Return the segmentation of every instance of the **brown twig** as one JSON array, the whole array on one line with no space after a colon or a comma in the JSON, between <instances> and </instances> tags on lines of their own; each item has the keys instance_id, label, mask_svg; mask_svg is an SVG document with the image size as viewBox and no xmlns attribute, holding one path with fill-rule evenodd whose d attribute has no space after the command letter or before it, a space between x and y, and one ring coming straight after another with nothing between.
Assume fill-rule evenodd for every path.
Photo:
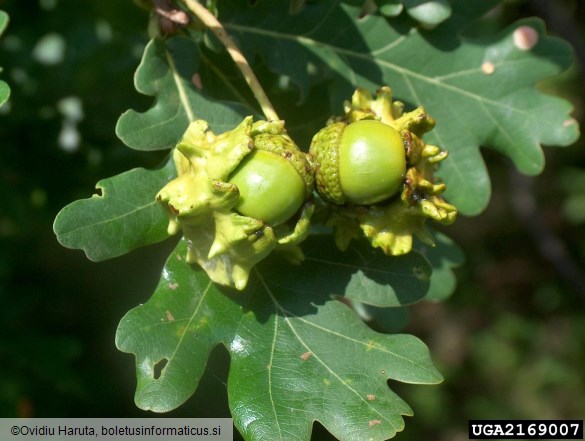
<instances>
[{"instance_id":1,"label":"brown twig","mask_svg":"<svg viewBox=\"0 0 585 441\"><path fill-rule=\"evenodd\" d=\"M182 0L185 5L200 19L202 23L210 29L226 48L238 68L241 72L259 104L265 116L269 120L279 120L279 117L259 82L255 74L241 51L223 26L211 12L196 0Z\"/></svg>"},{"instance_id":2,"label":"brown twig","mask_svg":"<svg viewBox=\"0 0 585 441\"><path fill-rule=\"evenodd\" d=\"M189 24L189 18L188 14L183 11L175 6L173 4L170 0L153 0L155 12L160 16L165 18L172 22L182 26Z\"/></svg>"}]
</instances>

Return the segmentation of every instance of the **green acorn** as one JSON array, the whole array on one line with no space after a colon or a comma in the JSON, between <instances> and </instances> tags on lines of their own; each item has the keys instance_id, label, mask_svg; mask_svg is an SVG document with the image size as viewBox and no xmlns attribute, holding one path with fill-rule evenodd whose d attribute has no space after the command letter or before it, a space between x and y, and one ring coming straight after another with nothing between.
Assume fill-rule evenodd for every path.
<instances>
[{"instance_id":1,"label":"green acorn","mask_svg":"<svg viewBox=\"0 0 585 441\"><path fill-rule=\"evenodd\" d=\"M434 128L435 122L421 107L404 114L404 104L392 100L392 90L388 87L382 87L374 98L364 89L357 89L350 103L345 103L345 116L333 119L313 137L309 153L314 166L317 191L323 200L329 203L330 212L325 224L335 227L335 239L339 248L346 249L352 239L358 238L362 231L374 247L380 247L387 255L398 255L408 253L412 248L412 235L415 234L426 243L433 244L432 236L425 226L425 220L432 219L443 224L453 223L457 214L456 208L444 201L441 195L446 189L444 184L435 182L434 171L438 163L447 157L447 152L422 140L422 135Z\"/></svg>"},{"instance_id":2,"label":"green acorn","mask_svg":"<svg viewBox=\"0 0 585 441\"><path fill-rule=\"evenodd\" d=\"M304 153L300 151L285 131L283 121L253 121L253 117L246 117L236 129L217 135L213 134L204 120L192 122L173 153L178 177L166 185L157 195L157 200L165 206L170 216L169 230L171 234L181 231L189 246L187 262L199 264L214 282L241 290L245 288L251 269L274 249L283 250L294 263L304 258L297 244L307 236L313 207L312 195L314 183L312 169Z\"/></svg>"},{"instance_id":3,"label":"green acorn","mask_svg":"<svg viewBox=\"0 0 585 441\"><path fill-rule=\"evenodd\" d=\"M353 123L337 122L331 124L317 134L313 139L310 151L314 159L318 192L326 201L339 205L347 204L368 205L380 202L396 194L401 187L406 169L406 156L400 134L389 125L373 119L364 119Z\"/></svg>"}]
</instances>

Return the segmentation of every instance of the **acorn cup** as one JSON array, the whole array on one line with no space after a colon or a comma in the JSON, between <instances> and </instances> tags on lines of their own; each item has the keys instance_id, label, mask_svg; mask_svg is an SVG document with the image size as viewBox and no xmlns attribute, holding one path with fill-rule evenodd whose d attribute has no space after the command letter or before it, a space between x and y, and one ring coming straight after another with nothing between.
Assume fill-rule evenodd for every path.
<instances>
[{"instance_id":1,"label":"acorn cup","mask_svg":"<svg viewBox=\"0 0 585 441\"><path fill-rule=\"evenodd\" d=\"M312 140L309 156L315 171L316 189L323 200L327 202L329 211L324 224L334 227L335 242L341 250L347 249L351 240L359 238L363 233L374 247L381 248L386 255L402 255L411 251L413 233L428 245L434 245L433 237L424 224L428 218L445 225L453 223L457 215L457 209L441 197L446 188L445 184L436 182L434 172L438 163L447 157L447 152L434 145L426 144L422 139L423 134L433 129L436 122L420 107L404 114L404 104L398 101L392 101L392 90L388 87L381 87L375 99L367 90L356 89L351 102L345 102L345 116L330 119L326 127L317 133Z\"/></svg>"},{"instance_id":2,"label":"acorn cup","mask_svg":"<svg viewBox=\"0 0 585 441\"><path fill-rule=\"evenodd\" d=\"M214 282L241 290L246 287L251 269L274 249L283 251L290 261L298 263L304 257L298 245L308 235L311 217L314 207L312 195L314 184L313 173L305 154L299 150L286 132L283 121L256 121L249 115L237 128L219 135L213 134L204 120L193 121L172 153L178 175L157 194L157 199L166 209L170 218L168 229L170 235L181 231L188 245L187 262L199 264Z\"/></svg>"}]
</instances>

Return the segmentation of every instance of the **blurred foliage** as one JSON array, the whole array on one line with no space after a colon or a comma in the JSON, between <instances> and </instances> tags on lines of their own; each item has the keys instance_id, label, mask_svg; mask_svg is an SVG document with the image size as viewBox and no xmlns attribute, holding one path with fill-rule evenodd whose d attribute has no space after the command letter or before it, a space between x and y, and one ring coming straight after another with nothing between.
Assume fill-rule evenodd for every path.
<instances>
[{"instance_id":1,"label":"blurred foliage","mask_svg":"<svg viewBox=\"0 0 585 441\"><path fill-rule=\"evenodd\" d=\"M16 0L0 2L0 7L10 15L10 24L0 44L0 58L3 68L2 79L10 84L12 95L0 111L0 179L0 297L4 305L0 314L0 415L5 416L25 416L100 415L133 412L131 371L125 379L116 374L122 369L112 342L118 318L138 300L125 297L155 282L141 271L128 289L115 282L131 266L161 266L137 255L115 264L90 266L81 253L64 253L54 238L51 225L59 208L74 198L91 195L96 180L136 165L155 166L160 158L144 155L136 157L115 138L114 129L118 115L129 106L144 106L142 99L133 92L132 76L146 40L143 30L148 17L129 2L88 2L80 9L75 1L20 2Z\"/></svg>"},{"instance_id":2,"label":"blurred foliage","mask_svg":"<svg viewBox=\"0 0 585 441\"><path fill-rule=\"evenodd\" d=\"M147 14L128 1L86 0L82 9L76 0L0 1L0 6L12 19L0 43L1 78L11 86L11 99L0 110L0 199L0 355L0 416L148 416L134 406L135 373L133 360L114 348L114 335L120 317L155 288L164 260L175 244L165 243L108 262L90 263L81 252L63 249L55 240L51 224L58 210L70 201L91 195L98 180L137 166L154 167L161 161L160 154L130 151L114 136L116 119L125 108L146 109L151 101L133 91L133 74L146 41ZM465 440L468 418L582 418L585 413L585 285L580 285L585 259L585 146L583 140L567 149L545 149L547 168L537 178L519 178L508 161L493 152L483 151L494 187L490 205L481 216L460 220L447 232L464 249L467 261L458 271L457 292L445 303L423 303L410 310L407 332L420 336L428 345L446 381L437 387L393 387L413 408L416 416L396 439ZM483 24L485 29L497 28L524 16L541 15L551 32L563 36L573 45L579 62L563 76L542 85L543 90L571 99L582 127L585 122L583 61L585 6L577 1L552 2L509 0L490 14ZM213 351L202 385L189 403L167 416L228 416L225 385L228 354L220 348ZM537 206L529 214L544 230L532 227L521 202ZM560 261L543 235L543 231L561 245ZM528 185L528 201L519 184ZM326 436L317 427L315 439Z\"/></svg>"},{"instance_id":3,"label":"blurred foliage","mask_svg":"<svg viewBox=\"0 0 585 441\"><path fill-rule=\"evenodd\" d=\"M559 179L559 187L561 191L565 192L567 196L562 206L562 212L567 221L574 225L580 225L585 223L585 170L574 168L569 166L564 169L562 174Z\"/></svg>"}]
</instances>

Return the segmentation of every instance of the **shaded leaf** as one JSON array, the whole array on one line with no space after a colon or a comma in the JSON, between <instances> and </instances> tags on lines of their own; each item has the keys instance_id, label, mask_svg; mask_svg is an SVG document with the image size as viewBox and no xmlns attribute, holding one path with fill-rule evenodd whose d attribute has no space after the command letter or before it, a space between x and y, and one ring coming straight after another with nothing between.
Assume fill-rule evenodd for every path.
<instances>
[{"instance_id":1,"label":"shaded leaf","mask_svg":"<svg viewBox=\"0 0 585 441\"><path fill-rule=\"evenodd\" d=\"M423 255L433 269L429 278L420 262L410 261L412 275L424 275L418 280L427 282L424 286L424 292L421 284L417 288L414 283L409 287L411 293L417 292L422 293L422 297L416 296L416 300L442 301L449 297L455 290L457 282L453 269L463 264L465 258L461 249L450 239L442 233L435 232L435 247L419 243L414 247L421 253L411 253L423 262ZM407 303L389 302L385 304L377 304L367 300L372 297L371 291L376 292L374 288L368 286L371 282L363 288L360 301L355 301L352 297L346 296L353 300L352 305L362 318L375 329L387 332L398 332L408 323L409 309ZM398 274L394 265L392 271L396 279L385 288L397 291L396 287L400 286ZM408 278L408 271L403 271L403 277ZM393 298L389 295L388 300Z\"/></svg>"},{"instance_id":2,"label":"shaded leaf","mask_svg":"<svg viewBox=\"0 0 585 441\"><path fill-rule=\"evenodd\" d=\"M255 115L259 112L254 108L255 103L253 95L251 91L245 82L243 77L223 47L209 50L206 46L201 46L199 54L199 64L198 71L201 82L205 87L206 92L210 94L214 100L225 101L232 101L237 102L248 110L246 115ZM206 31L204 37L211 35L210 31ZM208 39L204 38L205 43ZM221 45L218 41L216 44Z\"/></svg>"},{"instance_id":3,"label":"shaded leaf","mask_svg":"<svg viewBox=\"0 0 585 441\"><path fill-rule=\"evenodd\" d=\"M168 218L162 207L155 199L157 192L170 180L176 176L173 162L169 160L165 166L157 170L133 169L116 176L99 181L95 186L101 192L87 199L78 200L64 207L57 216L54 223L54 230L60 243L67 248L83 249L90 260L99 261L122 255L136 248L158 242L168 237L167 229Z\"/></svg>"},{"instance_id":4,"label":"shaded leaf","mask_svg":"<svg viewBox=\"0 0 585 441\"><path fill-rule=\"evenodd\" d=\"M541 145L569 145L578 138L578 125L569 115L572 106L566 101L537 92L533 84L567 69L572 59L571 49L563 41L547 36L542 21L534 18L520 21L492 37L479 40L461 37L461 31L476 7L481 12L495 3L490 0L479 0L472 4L461 0L453 3L453 14L435 33L412 27L401 17L389 20L373 14L358 20L360 9L332 0L307 4L300 14L288 16L284 10L286 4L259 2L263 7L248 8L245 2L224 1L220 15L226 26L238 39L251 59L258 52L274 72L291 77L305 95L309 89L309 74L333 81L331 100L334 113L342 113L341 103L350 97L356 85L373 91L383 84L391 85L397 98L405 102L409 109L422 104L438 122L426 140L447 149L451 153L438 172L449 186L445 197L465 214L476 214L485 208L490 196L490 182L479 148L488 146L508 156L522 173L537 174L543 169L544 161ZM535 45L527 48L521 42L526 31L535 35Z\"/></svg>"},{"instance_id":5,"label":"shaded leaf","mask_svg":"<svg viewBox=\"0 0 585 441\"><path fill-rule=\"evenodd\" d=\"M410 308L406 307L380 308L367 305L363 305L364 310L362 316L372 328L385 333L396 333L401 331L408 323L410 315Z\"/></svg>"},{"instance_id":6,"label":"shaded leaf","mask_svg":"<svg viewBox=\"0 0 585 441\"><path fill-rule=\"evenodd\" d=\"M189 123L197 119L203 119L207 121L214 132L219 133L233 129L250 111L240 104L231 102L207 99L196 87L199 61L199 53L196 43L189 39L180 36L166 40L153 39L146 46L142 60L135 74L135 87L140 93L155 97L155 104L145 112L141 113L134 110L127 110L119 119L116 128L117 135L129 147L140 150L151 150L170 149L180 140Z\"/></svg>"},{"instance_id":7,"label":"shaded leaf","mask_svg":"<svg viewBox=\"0 0 585 441\"><path fill-rule=\"evenodd\" d=\"M289 11L291 14L295 14L301 11L304 7L306 0L290 0Z\"/></svg>"},{"instance_id":8,"label":"shaded leaf","mask_svg":"<svg viewBox=\"0 0 585 441\"><path fill-rule=\"evenodd\" d=\"M449 297L455 290L457 282L453 269L459 267L464 263L465 257L462 250L448 237L444 234L436 231L434 234L436 244L434 248L421 244L418 249L428 260L432 267L432 273L430 279L430 286L423 300L438 301L442 301Z\"/></svg>"},{"instance_id":9,"label":"shaded leaf","mask_svg":"<svg viewBox=\"0 0 585 441\"><path fill-rule=\"evenodd\" d=\"M410 383L433 384L441 381L441 377L432 364L426 346L414 336L378 334L367 327L351 308L329 296L328 279L322 279L322 292L307 293L295 285L307 278L306 267L313 263L293 266L276 257L262 263L243 293L223 289L211 283L201 271L184 263L186 244L182 240L168 260L153 298L129 312L122 320L117 331L116 344L121 351L135 353L138 382L135 400L139 407L159 412L169 411L186 401L196 389L210 352L217 344L226 345L232 358L228 382L229 401L235 425L248 440L309 440L314 421L319 421L340 440L382 440L391 437L405 426L401 415L412 415L410 407L387 387L388 379ZM287 286L274 283L276 274L286 274ZM347 279L346 270L339 269L339 276Z\"/></svg>"},{"instance_id":10,"label":"shaded leaf","mask_svg":"<svg viewBox=\"0 0 585 441\"><path fill-rule=\"evenodd\" d=\"M8 99L10 95L10 88L6 82L0 80L0 106L2 106ZM8 26L9 18L8 14L0 9L0 35L2 35ZM0 70L1 72L1 67Z\"/></svg>"},{"instance_id":11,"label":"shaded leaf","mask_svg":"<svg viewBox=\"0 0 585 441\"><path fill-rule=\"evenodd\" d=\"M306 258L305 262L294 275L298 280L291 279L290 272L268 274L264 276L272 285L285 287L293 286L297 293L308 297L327 289L327 294L343 296L350 300L382 307L391 307L407 305L417 302L428 293L431 268L427 260L416 251L405 255L389 257L379 250L372 248L366 240L353 241L347 251L341 252L337 249L331 235L313 236L302 244Z\"/></svg>"}]
</instances>

